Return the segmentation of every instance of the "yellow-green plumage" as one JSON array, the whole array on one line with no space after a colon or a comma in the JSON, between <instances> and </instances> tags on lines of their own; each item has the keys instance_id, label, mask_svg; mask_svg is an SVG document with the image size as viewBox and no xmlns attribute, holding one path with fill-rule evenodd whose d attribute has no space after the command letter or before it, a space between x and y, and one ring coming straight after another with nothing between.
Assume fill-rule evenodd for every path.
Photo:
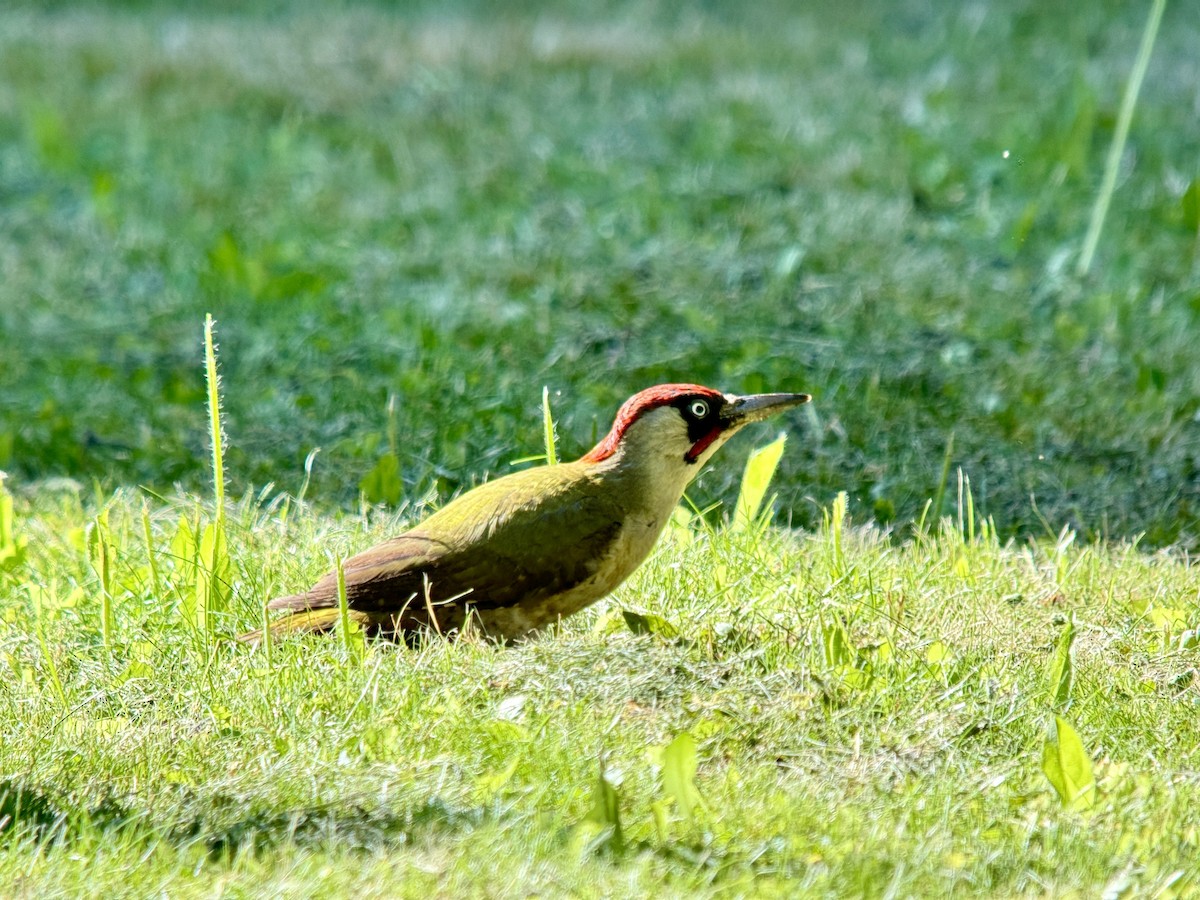
<instances>
[{"instance_id":1,"label":"yellow-green plumage","mask_svg":"<svg viewBox=\"0 0 1200 900\"><path fill-rule=\"evenodd\" d=\"M486 483L464 494L410 530L343 562L348 606L355 620L371 631L399 637L428 629L445 635L462 629L469 615L487 635L504 639L522 636L585 607L610 592L645 559L695 471L743 421L715 419L694 459L684 459L697 444L698 429L681 416L675 394L714 405L745 401L686 384L650 389L670 394L675 405L657 404L628 413L626 407L652 391L643 392L625 405L612 434L581 460L522 471ZM270 626L273 634L330 630L338 621L337 575L329 573L305 592L271 600L269 608L290 612ZM262 636L254 631L242 639L255 640Z\"/></svg>"}]
</instances>

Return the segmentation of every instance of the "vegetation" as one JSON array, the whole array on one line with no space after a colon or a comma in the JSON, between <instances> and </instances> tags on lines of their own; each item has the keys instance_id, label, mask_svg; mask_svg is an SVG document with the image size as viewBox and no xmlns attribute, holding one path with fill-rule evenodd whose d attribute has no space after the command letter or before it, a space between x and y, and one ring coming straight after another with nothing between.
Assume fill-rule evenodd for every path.
<instances>
[{"instance_id":1,"label":"vegetation","mask_svg":"<svg viewBox=\"0 0 1200 900\"><path fill-rule=\"evenodd\" d=\"M0 470L0 812L0 884L13 896L607 895L1156 894L1200 893L1200 582L1188 554L1197 544L1200 382L1191 335L1200 309L1196 16L1168 3L1131 119L1118 113L1151 4L892 4L513 5L503 17L466 0L452 7L8 3L0 16ZM627 394L661 380L693 380L736 391L809 390L817 401L787 421L788 445L740 437L697 484L654 557L608 601L539 639L499 648L472 638L399 649L350 632L248 648L230 638L263 622L265 599L310 580L481 477L588 448ZM1088 265L1079 260L1088 224L1102 200L1108 211ZM1126 148L1103 175L1115 129Z\"/></svg>"},{"instance_id":2,"label":"vegetation","mask_svg":"<svg viewBox=\"0 0 1200 900\"><path fill-rule=\"evenodd\" d=\"M803 437L784 463L783 508L794 524L813 526L832 494L845 489L860 520L913 521L935 491L947 447L1003 533L1044 533L1038 514L1086 533L1195 544L1199 391L1191 336L1198 314L1194 19L1181 3L1167 8L1089 281L1073 276L1145 12L1122 3L1052 13L1033 3L954 9L914 2L857 12L839 3L682 10L529 7L497 22L480 10L402 15L378 7L240 10L6 7L0 41L0 110L3 375L0 467L25 479L68 474L87 483L198 487L206 477L198 323L211 311L219 322L226 376L231 487L299 489L311 450L313 495L349 503L380 458L394 451L407 496L444 495L536 450L539 388L552 387L567 455L584 451L623 398L655 381L689 379L733 390L810 390L818 398ZM697 491L701 504L732 496L734 466L712 474Z\"/></svg>"}]
</instances>

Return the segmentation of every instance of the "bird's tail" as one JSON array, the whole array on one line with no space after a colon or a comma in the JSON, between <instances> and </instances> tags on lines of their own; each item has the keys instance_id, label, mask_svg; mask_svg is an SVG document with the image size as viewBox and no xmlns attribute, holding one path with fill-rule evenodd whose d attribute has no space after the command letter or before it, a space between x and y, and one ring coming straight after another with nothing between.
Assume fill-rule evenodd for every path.
<instances>
[{"instance_id":1,"label":"bird's tail","mask_svg":"<svg viewBox=\"0 0 1200 900\"><path fill-rule=\"evenodd\" d=\"M339 622L339 610L335 607L297 611L279 618L268 626L273 640L297 633L322 633L332 630ZM238 640L242 642L256 644L263 640L263 629L258 629L239 636ZM351 611L350 615L352 619L361 620L361 615ZM367 624L359 620L360 625Z\"/></svg>"}]
</instances>

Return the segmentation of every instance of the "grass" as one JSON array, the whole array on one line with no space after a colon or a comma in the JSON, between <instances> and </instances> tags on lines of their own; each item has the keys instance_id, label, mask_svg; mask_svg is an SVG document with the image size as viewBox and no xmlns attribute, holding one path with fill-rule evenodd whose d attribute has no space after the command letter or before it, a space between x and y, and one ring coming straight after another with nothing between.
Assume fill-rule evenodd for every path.
<instances>
[{"instance_id":1,"label":"grass","mask_svg":"<svg viewBox=\"0 0 1200 900\"><path fill-rule=\"evenodd\" d=\"M6 575L7 611L0 637L4 663L2 769L7 797L0 879L28 894L309 894L593 894L794 892L919 895L942 891L1093 894L1118 881L1139 893L1195 891L1200 833L1200 683L1196 675L1197 576L1184 560L1123 545L1080 546L1068 532L1055 544L1002 545L982 521L973 541L948 518L928 537L899 546L837 518L810 534L680 526L610 603L565 622L559 633L510 647L433 641L415 650L371 644L364 655L331 638L279 641L268 654L224 641L205 653L182 612L196 579L190 562L171 557L178 518L195 514L193 503L165 504L151 512L152 557L141 540L142 500L123 490L106 504L114 552L114 644L103 653L99 606L84 548L85 499L66 491L17 502L17 519L29 541L25 568ZM276 585L305 583L337 557L396 531L395 515L332 517L274 499L249 497L227 515L238 598L216 629L227 636L258 623L260 604ZM1064 807L1042 771L1042 749L1056 710L1072 724L1095 766L1095 801L1089 808ZM684 733L694 742L691 816L668 790L662 749ZM600 767L615 790L624 849L593 815ZM1051 665L1067 616L1076 623L1066 690Z\"/></svg>"},{"instance_id":2,"label":"grass","mask_svg":"<svg viewBox=\"0 0 1200 900\"><path fill-rule=\"evenodd\" d=\"M809 527L839 489L858 519L900 525L917 519L937 486L948 435L982 505L1006 535L1042 534L1038 514L1090 536L1144 534L1152 546L1196 543L1197 385L1192 342L1199 293L1194 216L1183 201L1194 172L1196 23L1181 3L1168 6L1129 131L1127 148L1089 279L1073 276L1145 17L1142 7L1111 3L1054 13L1017 0L1004 6L946 10L920 1L854 12L837 3L734 9L515 7L499 21L473 7L400 13L376 6L203 8L8 5L0 32L1 332L0 466L25 480L66 475L90 483L199 488L207 470L195 410L205 399L196 326L211 311L223 335L231 489L299 488L313 449L312 495L352 506L361 480L394 448L405 497L450 493L535 451L538 390L548 384L562 425L564 457L583 452L625 397L656 381L690 379L732 390L807 390L817 395L804 442L784 461L783 516ZM732 498L736 463L697 486L699 503Z\"/></svg>"},{"instance_id":3,"label":"grass","mask_svg":"<svg viewBox=\"0 0 1200 900\"><path fill-rule=\"evenodd\" d=\"M514 5L502 18L466 1L455 7L8 4L0 17L0 411L0 685L0 883L14 896L841 895L1196 895L1200 890L1200 581L1195 568L1199 393L1192 335L1200 306L1196 205L1196 23L1183 4L1168 4L1132 117L1089 275L1074 274L1148 8L1123 4L943 6L913 1L859 10L844 5ZM812 390L817 402L786 422L786 449L762 430L726 449L695 486L654 557L610 599L537 640L500 648L469 639L408 649L346 639L293 639L251 650L231 638L263 623L263 604L419 518L426 506L518 462L584 452L627 394L656 381L686 379L737 390ZM204 323L217 318L222 395ZM753 512L773 492L776 528Z\"/></svg>"}]
</instances>

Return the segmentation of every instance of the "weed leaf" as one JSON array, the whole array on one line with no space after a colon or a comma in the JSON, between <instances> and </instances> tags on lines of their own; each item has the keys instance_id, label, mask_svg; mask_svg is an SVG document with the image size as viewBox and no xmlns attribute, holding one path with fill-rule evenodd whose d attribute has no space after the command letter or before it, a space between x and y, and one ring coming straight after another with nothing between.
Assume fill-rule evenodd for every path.
<instances>
[{"instance_id":1,"label":"weed leaf","mask_svg":"<svg viewBox=\"0 0 1200 900\"><path fill-rule=\"evenodd\" d=\"M1065 807L1089 808L1095 802L1095 784L1091 761L1078 735L1069 723L1057 714L1054 718L1054 732L1045 739L1042 756L1042 771L1050 782Z\"/></svg>"},{"instance_id":2,"label":"weed leaf","mask_svg":"<svg viewBox=\"0 0 1200 900\"><path fill-rule=\"evenodd\" d=\"M767 490L781 459L786 443L786 434L781 433L776 440L751 452L746 464L732 522L732 531L739 532L747 530L759 524L759 516Z\"/></svg>"},{"instance_id":3,"label":"weed leaf","mask_svg":"<svg viewBox=\"0 0 1200 900\"><path fill-rule=\"evenodd\" d=\"M391 506L397 505L403 496L403 484L399 460L393 453L387 452L380 457L374 467L359 481L359 488L366 501L371 504L385 504Z\"/></svg>"},{"instance_id":4,"label":"weed leaf","mask_svg":"<svg viewBox=\"0 0 1200 900\"><path fill-rule=\"evenodd\" d=\"M589 842L589 849L606 849L617 855L623 853L625 846L619 807L619 795L615 786L609 781L601 764L593 793L593 805L583 822L595 827L598 831Z\"/></svg>"},{"instance_id":5,"label":"weed leaf","mask_svg":"<svg viewBox=\"0 0 1200 900\"><path fill-rule=\"evenodd\" d=\"M640 635L657 635L663 638L672 639L679 637L679 629L665 618L658 615L647 613L641 613L629 610L622 610L622 616L626 625L632 633Z\"/></svg>"},{"instance_id":6,"label":"weed leaf","mask_svg":"<svg viewBox=\"0 0 1200 900\"><path fill-rule=\"evenodd\" d=\"M702 798L695 784L695 776L698 764L695 742L691 734L686 731L676 736L670 743L660 750L663 792L674 801L676 810L683 821L689 824L694 820L695 811L705 809Z\"/></svg>"},{"instance_id":7,"label":"weed leaf","mask_svg":"<svg viewBox=\"0 0 1200 900\"><path fill-rule=\"evenodd\" d=\"M27 546L27 538L14 536L14 517L13 498L4 486L4 477L0 472L0 572L9 571L21 565L25 559Z\"/></svg>"}]
</instances>

